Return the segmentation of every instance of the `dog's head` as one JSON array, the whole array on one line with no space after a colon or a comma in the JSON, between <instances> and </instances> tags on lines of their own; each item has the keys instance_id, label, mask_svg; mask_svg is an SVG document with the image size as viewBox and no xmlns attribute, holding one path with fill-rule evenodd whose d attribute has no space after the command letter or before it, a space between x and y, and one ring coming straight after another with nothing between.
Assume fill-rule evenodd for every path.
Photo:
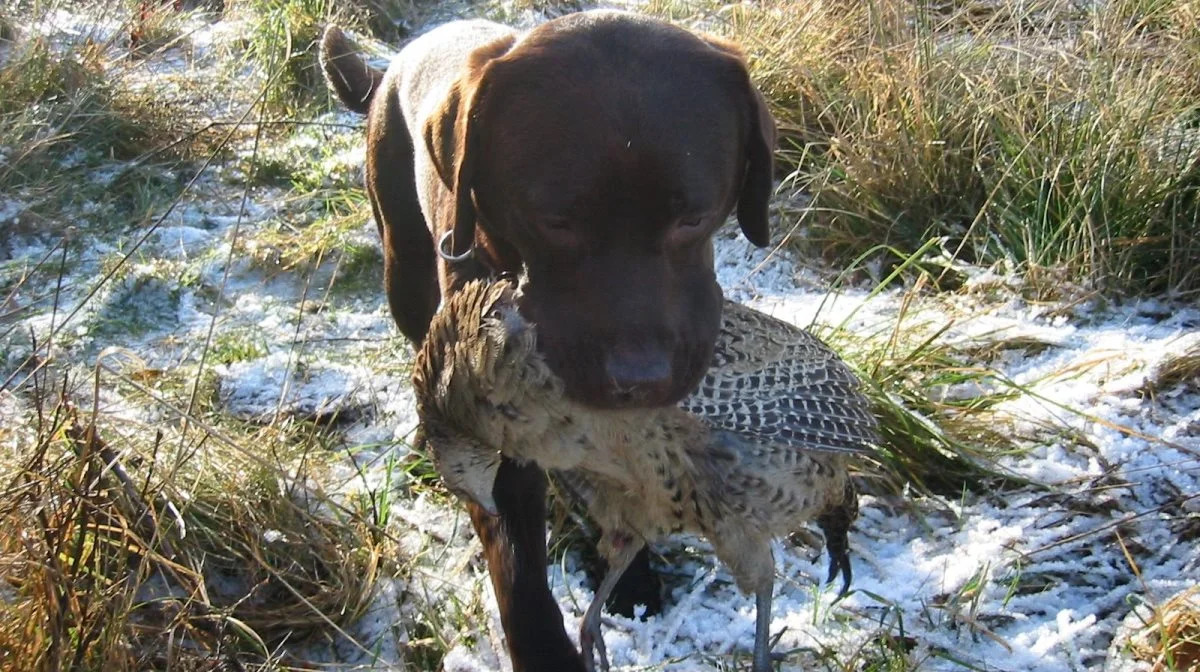
<instances>
[{"instance_id":1,"label":"dog's head","mask_svg":"<svg viewBox=\"0 0 1200 672\"><path fill-rule=\"evenodd\" d=\"M615 12L586 12L547 22L520 39L506 38L476 51L445 102L424 129L424 140L445 185L455 196L451 253L462 254L473 248L488 261L519 258L528 274L521 311L539 326L539 343L551 367L563 378L569 396L598 407L667 405L687 395L706 370L719 327L721 295L713 269L712 234L735 209L743 233L761 247L769 242L767 204L771 189L775 128L761 95L752 86L742 55L731 45L655 21Z\"/></svg>"}]
</instances>

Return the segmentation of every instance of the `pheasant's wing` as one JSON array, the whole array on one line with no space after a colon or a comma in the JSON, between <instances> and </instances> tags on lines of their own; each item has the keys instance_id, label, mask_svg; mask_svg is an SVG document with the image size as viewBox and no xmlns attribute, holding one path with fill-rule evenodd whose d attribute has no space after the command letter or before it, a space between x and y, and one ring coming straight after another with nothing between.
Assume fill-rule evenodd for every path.
<instances>
[{"instance_id":1,"label":"pheasant's wing","mask_svg":"<svg viewBox=\"0 0 1200 672\"><path fill-rule=\"evenodd\" d=\"M727 300L712 365L696 391L682 402L680 407L701 417L711 428L736 432L753 441L785 445L801 449L837 452L870 452L870 445L877 442L875 417L854 373L831 349L808 331Z\"/></svg>"}]
</instances>

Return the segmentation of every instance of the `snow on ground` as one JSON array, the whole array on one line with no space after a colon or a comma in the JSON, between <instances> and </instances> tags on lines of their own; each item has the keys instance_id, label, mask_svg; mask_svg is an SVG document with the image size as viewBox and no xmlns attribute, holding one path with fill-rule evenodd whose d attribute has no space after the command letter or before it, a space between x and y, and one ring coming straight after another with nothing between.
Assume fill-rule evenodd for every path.
<instances>
[{"instance_id":1,"label":"snow on ground","mask_svg":"<svg viewBox=\"0 0 1200 672\"><path fill-rule=\"evenodd\" d=\"M1039 428L1045 438L1001 466L1051 487L965 494L951 501L916 501L915 508L867 496L851 543L855 567L854 592L838 604L821 584L825 559L785 541L775 544L779 577L771 631L781 634L776 651L797 650L783 669L807 669L827 654L843 662L878 653L884 635L915 648L907 655L924 669L1045 670L1132 669L1117 652L1113 636L1137 604L1162 602L1200 577L1200 389L1193 383L1145 395L1142 384L1170 357L1200 342L1200 310L1161 299L1047 305L1021 298L1019 281L975 268L961 293L923 297L904 314L907 325L952 325L941 338L966 345L1027 337L1047 346L1039 351L1007 350L992 361L997 385L1019 384L1026 392L1003 405L1020 428ZM105 232L73 252L57 315L52 309L54 274L34 273L0 308L2 377L18 370L28 355L31 329L43 343L53 325L60 328L54 356L87 368L103 348L118 344L158 368L197 364L211 328L216 339L244 339L251 354L240 360L209 365L219 380L219 400L228 413L244 418L342 416L358 467L347 464L327 490L344 492L383 484L416 424L406 367L408 354L374 288L327 301L316 275L267 269L249 261L235 239L258 230L285 207L287 192L277 187L255 188L243 213L237 166L225 166L204 175L131 259L126 270L89 297L102 275L145 231ZM407 581L384 584L371 611L351 632L363 646L339 645L310 653L315 659L358 662L384 669L398 661L411 624L423 609L446 610L481 600L490 621L474 624L474 644L454 647L444 662L446 670L507 669L494 597L463 510L422 495L394 504L402 551L424 559ZM668 595L663 613L640 620L608 615L604 629L610 655L617 669L711 670L710 657L749 651L753 636L753 601L737 592L700 538L664 543ZM789 252L752 249L731 225L717 234L717 275L728 296L797 324L843 325L859 334L887 333L901 316L901 290L872 295L862 287L828 292L829 270L809 266ZM576 557L569 555L547 569L569 633L576 631L592 590ZM6 287L57 248L54 235L21 229L0 247L0 270ZM180 49L212 50L220 30L199 27ZM0 197L0 229L12 226L28 204ZM337 153L333 162L357 171L362 152ZM104 404L132 416L153 414L111 397ZM358 144L357 129L312 129ZM61 34L80 30L70 16L54 15ZM114 165L91 176L103 186L124 166ZM89 205L81 205L78 235L89 235ZM200 66L181 52L170 73ZM78 312L63 329L64 314L78 305ZM1073 431L1047 435L1047 425ZM374 241L369 222L361 233Z\"/></svg>"}]
</instances>

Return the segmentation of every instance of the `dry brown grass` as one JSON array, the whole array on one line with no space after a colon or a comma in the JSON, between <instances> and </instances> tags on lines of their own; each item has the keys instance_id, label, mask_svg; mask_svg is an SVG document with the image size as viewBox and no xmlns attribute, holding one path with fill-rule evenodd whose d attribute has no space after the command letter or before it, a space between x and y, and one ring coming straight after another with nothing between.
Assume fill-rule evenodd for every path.
<instances>
[{"instance_id":1,"label":"dry brown grass","mask_svg":"<svg viewBox=\"0 0 1200 672\"><path fill-rule=\"evenodd\" d=\"M1130 651L1139 659L1151 663L1154 672L1182 672L1200 669L1200 586L1194 586L1178 593L1153 610L1153 619L1130 639Z\"/></svg>"},{"instance_id":2,"label":"dry brown grass","mask_svg":"<svg viewBox=\"0 0 1200 672\"><path fill-rule=\"evenodd\" d=\"M1194 384L1200 380L1200 341L1181 352L1167 357L1154 371L1152 378L1148 379L1142 388L1142 392L1148 394L1156 394L1160 391L1167 390L1182 384L1190 383Z\"/></svg>"},{"instance_id":3,"label":"dry brown grass","mask_svg":"<svg viewBox=\"0 0 1200 672\"><path fill-rule=\"evenodd\" d=\"M1200 290L1200 276L1191 260L1200 257L1200 107L1200 29L1196 28L1197 0L1125 0L1088 6L1056 0L1027 3L905 0L740 3L718 8L712 2L650 2L651 11L725 34L746 46L755 78L769 99L783 135L780 156L794 170L785 187L812 196L806 206L788 214L803 235L796 240L814 253L844 262L882 243L909 253L933 237L959 259L987 264L1001 262L1015 268L1065 267L1073 276L1132 291Z\"/></svg>"},{"instance_id":4,"label":"dry brown grass","mask_svg":"<svg viewBox=\"0 0 1200 672\"><path fill-rule=\"evenodd\" d=\"M105 414L101 403L89 411L78 410L65 382L56 383L45 369L30 384L25 415L29 425L6 432L5 480L0 498L0 571L6 591L0 603L0 668L15 670L54 670L239 669L246 664L291 663L277 647L317 635L336 637L362 614L393 550L376 522L340 506L311 487L328 460L302 433L277 425L253 429L240 438L255 450L243 449L218 430L196 427L184 434L179 423L161 423L158 431Z\"/></svg>"}]
</instances>

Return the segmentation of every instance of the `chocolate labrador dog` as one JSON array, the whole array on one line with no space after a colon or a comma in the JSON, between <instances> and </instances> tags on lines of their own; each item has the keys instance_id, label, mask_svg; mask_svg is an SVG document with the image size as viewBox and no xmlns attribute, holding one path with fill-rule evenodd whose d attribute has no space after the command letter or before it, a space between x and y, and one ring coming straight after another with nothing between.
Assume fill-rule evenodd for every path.
<instances>
[{"instance_id":1,"label":"chocolate labrador dog","mask_svg":"<svg viewBox=\"0 0 1200 672\"><path fill-rule=\"evenodd\" d=\"M337 27L328 28L322 40L322 64L328 82L347 108L367 115L366 185L384 248L384 282L390 310L402 334L419 346L440 300L470 279L527 272L522 311L538 325L540 346L571 397L600 409L674 404L694 389L709 364L719 324L722 294L715 277L711 236L735 208L741 229L755 245L767 245L775 126L737 48L727 42L625 12L589 11L553 19L523 34L486 20L458 21L436 28L407 44L384 72L367 66ZM533 465L504 464L494 487L498 517L467 504L484 549L515 671L582 669L546 580L544 474Z\"/></svg>"}]
</instances>

